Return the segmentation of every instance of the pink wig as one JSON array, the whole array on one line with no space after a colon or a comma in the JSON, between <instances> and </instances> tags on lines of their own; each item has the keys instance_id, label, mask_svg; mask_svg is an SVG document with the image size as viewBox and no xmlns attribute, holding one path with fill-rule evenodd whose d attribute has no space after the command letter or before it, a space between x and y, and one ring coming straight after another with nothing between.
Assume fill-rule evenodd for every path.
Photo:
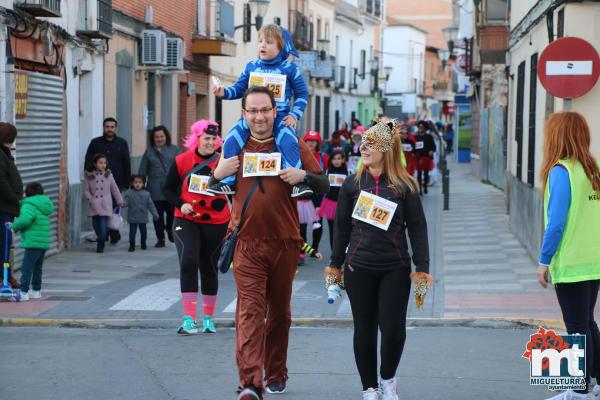
<instances>
[{"instance_id":1,"label":"pink wig","mask_svg":"<svg viewBox=\"0 0 600 400\"><path fill-rule=\"evenodd\" d=\"M184 143L185 147L190 150L195 150L198 145L199 136L200 137L206 134L206 129L212 125L218 128L219 126L216 122L208 120L199 120L194 123L190 128L190 133L186 137ZM216 149L220 148L222 144L222 139L218 134L216 137L217 141L216 145Z\"/></svg>"}]
</instances>

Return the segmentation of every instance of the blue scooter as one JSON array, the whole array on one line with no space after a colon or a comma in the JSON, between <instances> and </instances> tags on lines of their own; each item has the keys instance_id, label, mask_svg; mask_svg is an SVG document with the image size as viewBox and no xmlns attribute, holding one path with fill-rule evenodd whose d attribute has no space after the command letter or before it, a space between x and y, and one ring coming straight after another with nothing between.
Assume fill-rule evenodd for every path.
<instances>
[{"instance_id":1,"label":"blue scooter","mask_svg":"<svg viewBox=\"0 0 600 400\"><path fill-rule=\"evenodd\" d=\"M10 252L11 234L12 234L9 222L5 226L5 246L3 266L3 281L2 285L0 289L0 298L6 299L10 301L20 301L21 297L21 293L20 289L13 289L10 284L8 278L10 267L9 256Z\"/></svg>"}]
</instances>

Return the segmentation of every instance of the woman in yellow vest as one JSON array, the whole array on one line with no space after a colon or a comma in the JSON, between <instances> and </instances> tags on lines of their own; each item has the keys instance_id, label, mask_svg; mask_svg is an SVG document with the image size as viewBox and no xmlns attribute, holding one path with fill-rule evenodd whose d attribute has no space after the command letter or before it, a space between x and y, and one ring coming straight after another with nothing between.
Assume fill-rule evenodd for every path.
<instances>
[{"instance_id":1,"label":"woman in yellow vest","mask_svg":"<svg viewBox=\"0 0 600 400\"><path fill-rule=\"evenodd\" d=\"M567 390L551 399L586 399L591 377L595 377L597 383L600 376L600 332L594 318L594 310L600 285L600 171L596 161L590 152L590 132L586 121L580 114L573 112L560 112L552 115L545 124L544 158L541 171L541 178L544 196L544 215L545 229L537 275L539 283L545 288L548 283L548 272L552 279L568 334L586 334L586 390ZM596 385L592 392L592 399L600 399L600 386Z\"/></svg>"}]
</instances>

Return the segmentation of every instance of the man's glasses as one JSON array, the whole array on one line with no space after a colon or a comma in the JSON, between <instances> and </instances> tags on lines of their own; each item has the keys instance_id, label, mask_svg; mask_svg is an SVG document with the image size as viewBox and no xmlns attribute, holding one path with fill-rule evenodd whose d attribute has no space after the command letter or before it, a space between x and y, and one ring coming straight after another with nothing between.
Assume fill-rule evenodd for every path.
<instances>
[{"instance_id":1,"label":"man's glasses","mask_svg":"<svg viewBox=\"0 0 600 400\"><path fill-rule=\"evenodd\" d=\"M246 113L247 113L252 116L256 116L259 114L263 114L263 115L267 114L273 110L273 107L267 107L269 108L255 109L244 109Z\"/></svg>"}]
</instances>

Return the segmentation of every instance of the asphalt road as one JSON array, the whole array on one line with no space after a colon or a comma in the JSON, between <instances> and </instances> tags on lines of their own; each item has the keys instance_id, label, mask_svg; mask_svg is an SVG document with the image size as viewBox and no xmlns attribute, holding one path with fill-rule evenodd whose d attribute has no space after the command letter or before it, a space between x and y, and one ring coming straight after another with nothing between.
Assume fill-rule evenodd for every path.
<instances>
[{"instance_id":1,"label":"asphalt road","mask_svg":"<svg viewBox=\"0 0 600 400\"><path fill-rule=\"evenodd\" d=\"M222 327L217 334L180 337L171 329L99 329L24 327L0 327L2 343L2 360L0 368L0 399L65 400L109 399L146 400L173 399L182 400L235 399L234 390L238 384L234 353L234 330ZM453 327L410 327L406 347L398 372L400 399L436 399L453 400L476 399L543 399L552 395L546 388L529 386L529 364L521 355L533 329ZM361 399L361 387L352 352L352 329L336 327L294 327L291 334L288 364L289 370L288 393L265 398L314 400L335 399Z\"/></svg>"}]
</instances>

